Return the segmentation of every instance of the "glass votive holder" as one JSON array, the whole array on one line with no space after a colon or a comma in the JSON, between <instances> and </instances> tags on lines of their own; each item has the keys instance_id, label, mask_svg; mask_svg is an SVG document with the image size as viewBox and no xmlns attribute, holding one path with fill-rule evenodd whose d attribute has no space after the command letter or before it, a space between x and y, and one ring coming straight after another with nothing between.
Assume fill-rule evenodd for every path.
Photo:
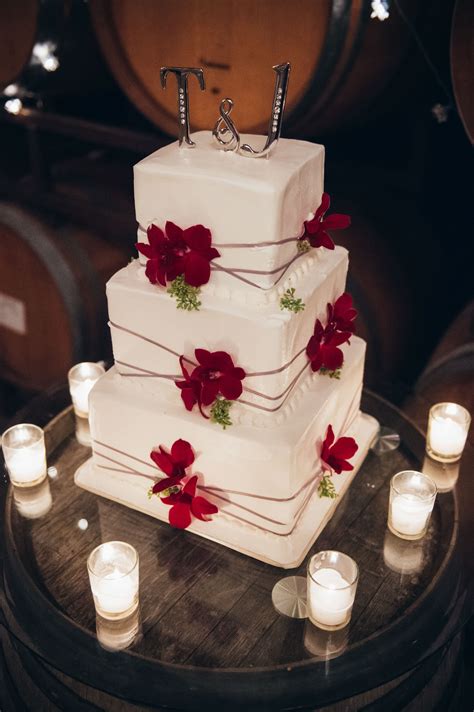
<instances>
[{"instance_id":1,"label":"glass votive holder","mask_svg":"<svg viewBox=\"0 0 474 712\"><path fill-rule=\"evenodd\" d=\"M426 533L437 493L436 485L431 478L420 472L408 470L397 473L392 478L390 484L390 494L388 520L388 528L392 533L401 538L409 540L421 539Z\"/></svg>"},{"instance_id":2,"label":"glass votive holder","mask_svg":"<svg viewBox=\"0 0 474 712\"><path fill-rule=\"evenodd\" d=\"M349 631L349 626L331 631L320 629L307 620L305 624L304 633L303 644L308 653L314 656L328 660L338 657L347 648Z\"/></svg>"},{"instance_id":3,"label":"glass votive holder","mask_svg":"<svg viewBox=\"0 0 474 712\"><path fill-rule=\"evenodd\" d=\"M80 417L76 415L75 420L75 432L77 441L82 445L86 447L92 447L92 439L91 435L89 422L88 418Z\"/></svg>"},{"instance_id":4,"label":"glass votive holder","mask_svg":"<svg viewBox=\"0 0 474 712\"><path fill-rule=\"evenodd\" d=\"M429 414L426 447L427 454L435 460L448 463L455 462L460 459L464 448L471 420L470 413L463 407L454 403L445 402L436 404L431 407Z\"/></svg>"},{"instance_id":5,"label":"glass votive holder","mask_svg":"<svg viewBox=\"0 0 474 712\"><path fill-rule=\"evenodd\" d=\"M133 645L141 635L140 609L138 607L134 612L125 618L110 620L96 614L96 632L98 641L102 647L111 652L123 650Z\"/></svg>"},{"instance_id":6,"label":"glass votive holder","mask_svg":"<svg viewBox=\"0 0 474 712\"><path fill-rule=\"evenodd\" d=\"M13 487L13 500L18 511L25 519L37 519L46 515L51 509L53 502L50 486L47 477L40 484L30 487Z\"/></svg>"},{"instance_id":7,"label":"glass votive holder","mask_svg":"<svg viewBox=\"0 0 474 712\"><path fill-rule=\"evenodd\" d=\"M139 559L138 554L134 547L124 542L116 541L111 541L100 545L93 550L89 556L87 564L92 593L97 614L103 618L116 620L125 618L131 615L138 607L139 571Z\"/></svg>"},{"instance_id":8,"label":"glass votive holder","mask_svg":"<svg viewBox=\"0 0 474 712\"><path fill-rule=\"evenodd\" d=\"M424 459L421 471L435 482L438 493L445 493L451 491L456 485L459 477L460 467L460 462L458 461L454 463L446 463L433 460L429 455L426 455Z\"/></svg>"},{"instance_id":9,"label":"glass votive holder","mask_svg":"<svg viewBox=\"0 0 474 712\"><path fill-rule=\"evenodd\" d=\"M385 535L383 553L385 565L393 571L403 576L412 576L415 574L420 573L424 566L425 558L423 542L419 540L412 541L403 539L394 535L388 528Z\"/></svg>"},{"instance_id":10,"label":"glass votive holder","mask_svg":"<svg viewBox=\"0 0 474 712\"><path fill-rule=\"evenodd\" d=\"M2 437L2 446L5 462L12 484L18 487L30 487L38 485L46 478L47 471L44 432L40 427L32 424L18 424L5 431Z\"/></svg>"},{"instance_id":11,"label":"glass votive holder","mask_svg":"<svg viewBox=\"0 0 474 712\"><path fill-rule=\"evenodd\" d=\"M83 418L87 418L89 414L89 394L96 381L105 373L105 369L101 364L93 362L84 362L76 365L71 368L68 373L69 389L76 415Z\"/></svg>"},{"instance_id":12,"label":"glass votive holder","mask_svg":"<svg viewBox=\"0 0 474 712\"><path fill-rule=\"evenodd\" d=\"M307 581L307 610L310 621L316 626L324 630L336 630L344 627L349 623L357 587L359 573L357 564L352 558L345 554L335 551L323 551L312 556L308 564Z\"/></svg>"}]
</instances>

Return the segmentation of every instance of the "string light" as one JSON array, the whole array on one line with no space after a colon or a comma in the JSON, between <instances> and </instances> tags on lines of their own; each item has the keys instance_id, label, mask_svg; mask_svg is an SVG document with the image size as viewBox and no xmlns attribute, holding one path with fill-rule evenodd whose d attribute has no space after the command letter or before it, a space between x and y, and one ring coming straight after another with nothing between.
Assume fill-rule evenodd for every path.
<instances>
[{"instance_id":1,"label":"string light","mask_svg":"<svg viewBox=\"0 0 474 712\"><path fill-rule=\"evenodd\" d=\"M32 51L31 64L35 65L40 64L47 72L53 72L57 70L60 64L58 59L55 55L56 45L51 42L38 42L33 47Z\"/></svg>"}]
</instances>

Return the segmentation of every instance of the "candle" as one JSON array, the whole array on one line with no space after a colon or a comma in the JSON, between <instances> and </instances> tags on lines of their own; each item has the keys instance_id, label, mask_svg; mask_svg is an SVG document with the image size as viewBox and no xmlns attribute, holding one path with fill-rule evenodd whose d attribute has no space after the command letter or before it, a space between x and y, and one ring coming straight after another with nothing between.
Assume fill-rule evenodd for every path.
<instances>
[{"instance_id":1,"label":"candle","mask_svg":"<svg viewBox=\"0 0 474 712\"><path fill-rule=\"evenodd\" d=\"M18 424L5 431L2 437L2 446L5 462L12 484L19 487L28 487L37 485L45 479L47 470L46 463L46 455L43 430L37 426L30 424Z\"/></svg>"},{"instance_id":2,"label":"candle","mask_svg":"<svg viewBox=\"0 0 474 712\"><path fill-rule=\"evenodd\" d=\"M427 476L422 473L414 471L405 471L396 474L391 480L388 525L391 532L404 539L418 539L424 536L427 530L437 491L435 483Z\"/></svg>"},{"instance_id":3,"label":"candle","mask_svg":"<svg viewBox=\"0 0 474 712\"><path fill-rule=\"evenodd\" d=\"M104 618L98 615L96 617L96 632L98 640L102 647L110 651L116 651L123 650L131 646L140 634L141 625L140 622L139 609L138 609L125 619L113 620Z\"/></svg>"},{"instance_id":4,"label":"candle","mask_svg":"<svg viewBox=\"0 0 474 712\"><path fill-rule=\"evenodd\" d=\"M354 561L349 557L339 552L321 552L311 558L308 567L308 580L307 603L309 619L318 627L328 630L332 630L344 627L350 620L358 578L358 568Z\"/></svg>"},{"instance_id":5,"label":"candle","mask_svg":"<svg viewBox=\"0 0 474 712\"><path fill-rule=\"evenodd\" d=\"M429 456L436 460L446 462L454 462L460 459L464 448L471 419L468 411L460 405L453 403L440 403L433 406L430 410L428 424L428 431L426 449Z\"/></svg>"},{"instance_id":6,"label":"candle","mask_svg":"<svg viewBox=\"0 0 474 712\"><path fill-rule=\"evenodd\" d=\"M70 369L68 374L69 388L74 408L76 415L83 418L88 417L89 411L89 394L96 382L105 371L101 364L90 362L85 362L76 365Z\"/></svg>"},{"instance_id":7,"label":"candle","mask_svg":"<svg viewBox=\"0 0 474 712\"><path fill-rule=\"evenodd\" d=\"M135 549L127 543L117 542L108 542L97 547L90 555L88 561L89 578L97 614L104 618L113 619L125 618L133 613L138 607L138 588L139 584L138 563L138 555Z\"/></svg>"}]
</instances>

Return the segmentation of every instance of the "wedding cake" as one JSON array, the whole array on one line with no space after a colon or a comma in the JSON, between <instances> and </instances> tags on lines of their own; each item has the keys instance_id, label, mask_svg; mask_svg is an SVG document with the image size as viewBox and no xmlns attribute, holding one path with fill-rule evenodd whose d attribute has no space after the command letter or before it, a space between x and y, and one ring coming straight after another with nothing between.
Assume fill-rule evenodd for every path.
<instances>
[{"instance_id":1,"label":"wedding cake","mask_svg":"<svg viewBox=\"0 0 474 712\"><path fill-rule=\"evenodd\" d=\"M332 514L361 464L378 430L377 421L360 412L366 343L354 334L356 313L345 287L348 264L348 251L333 244L330 232L348 226L349 217L330 213L329 197L324 191L324 146L298 140L281 139L269 158L257 160L233 152L220 150L210 131L193 134L195 149L182 151L174 142L136 164L134 174L139 257L109 279L107 294L115 364L96 384L89 397L92 458L76 472L77 485L248 555L287 569L298 565ZM241 138L255 144L257 137L245 136Z\"/></svg>"}]
</instances>

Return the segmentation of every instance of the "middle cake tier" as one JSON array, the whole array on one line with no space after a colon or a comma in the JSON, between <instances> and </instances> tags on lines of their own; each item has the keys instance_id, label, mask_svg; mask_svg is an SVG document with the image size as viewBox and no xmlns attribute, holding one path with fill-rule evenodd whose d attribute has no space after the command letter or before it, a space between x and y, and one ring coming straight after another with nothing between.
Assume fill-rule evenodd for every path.
<instances>
[{"instance_id":1,"label":"middle cake tier","mask_svg":"<svg viewBox=\"0 0 474 712\"><path fill-rule=\"evenodd\" d=\"M183 355L189 368L196 364L194 351L198 348L210 351L225 351L232 357L234 364L245 369L244 390L239 402L240 422L262 425L283 421L295 406L297 395L309 387L315 388L315 379L329 378L312 373L305 349L313 332L316 318L325 323L328 302L332 304L344 293L349 257L344 248L336 247L335 251L327 252L317 265L299 277L295 285L297 294L305 303L304 311L296 314L281 309L278 301L258 308L203 293L199 312L178 310L175 302L165 291L149 283L137 259L113 276L107 286L109 314L114 356L117 372L129 379L163 383L163 390L172 389L177 401L180 396L174 382L182 377L179 358ZM346 353L350 351L351 344L342 347Z\"/></svg>"}]
</instances>

